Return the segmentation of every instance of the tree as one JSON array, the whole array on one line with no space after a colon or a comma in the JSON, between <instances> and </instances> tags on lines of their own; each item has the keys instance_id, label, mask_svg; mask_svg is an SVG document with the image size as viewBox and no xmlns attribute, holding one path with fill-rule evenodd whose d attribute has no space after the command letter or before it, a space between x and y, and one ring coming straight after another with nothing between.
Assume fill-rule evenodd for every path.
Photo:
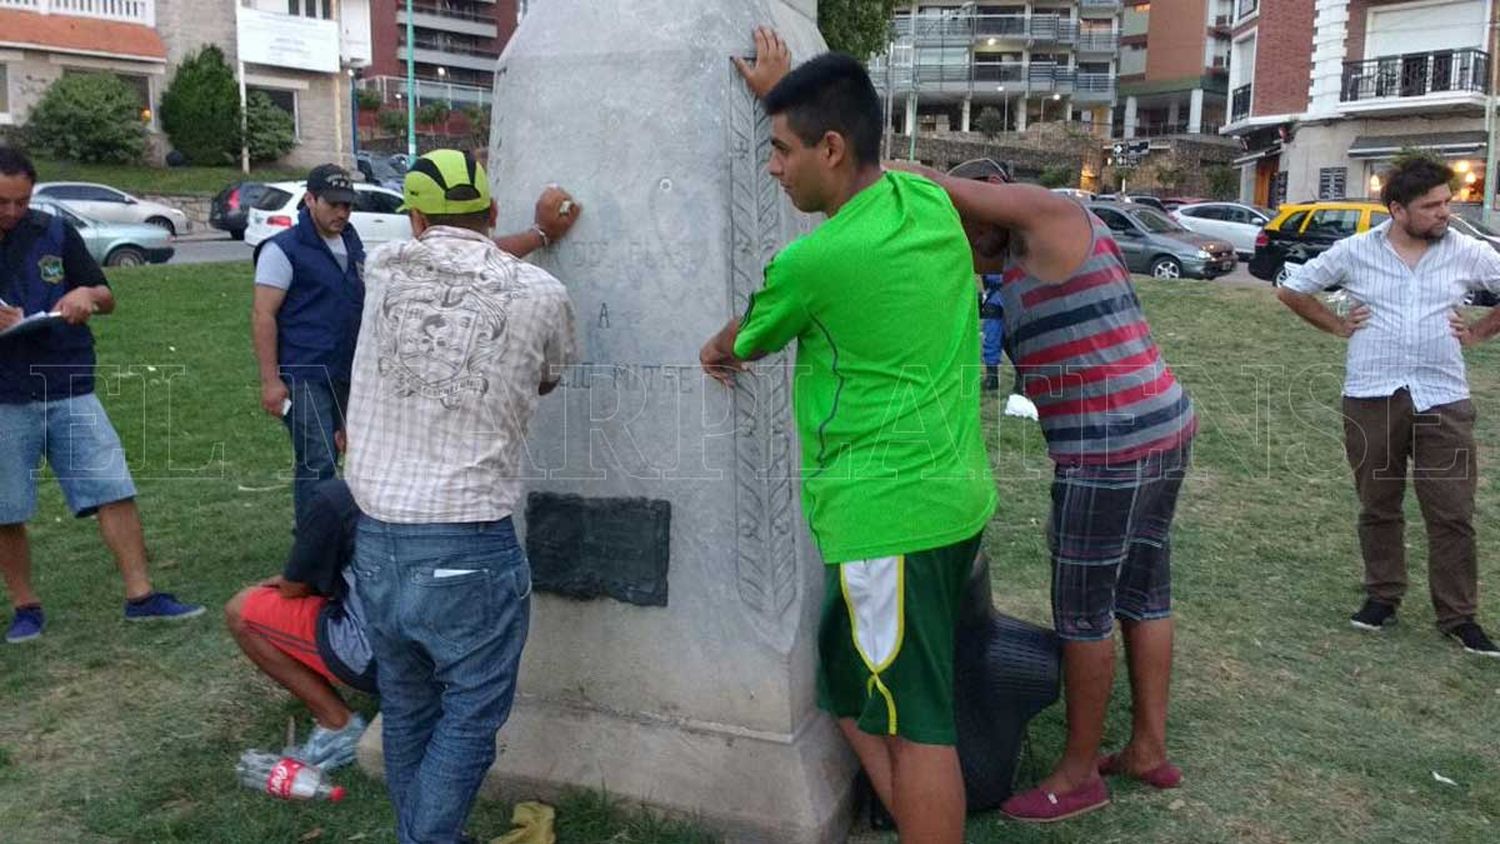
<instances>
[{"instance_id":1,"label":"tree","mask_svg":"<svg viewBox=\"0 0 1500 844\"><path fill-rule=\"evenodd\" d=\"M255 91L248 94L246 114L247 143L250 159L255 162L269 162L282 158L296 145L295 124L292 115L274 104L265 92Z\"/></svg>"},{"instance_id":2,"label":"tree","mask_svg":"<svg viewBox=\"0 0 1500 844\"><path fill-rule=\"evenodd\" d=\"M890 23L896 0L820 0L818 7L818 26L831 50L847 53L863 61L885 48L889 41Z\"/></svg>"},{"instance_id":3,"label":"tree","mask_svg":"<svg viewBox=\"0 0 1500 844\"><path fill-rule=\"evenodd\" d=\"M1075 169L1066 165L1056 165L1043 170L1039 179L1039 184L1043 187L1049 188L1070 187L1075 186Z\"/></svg>"},{"instance_id":4,"label":"tree","mask_svg":"<svg viewBox=\"0 0 1500 844\"><path fill-rule=\"evenodd\" d=\"M1173 190L1181 184L1186 174L1183 168L1178 167L1167 164L1160 164L1155 169L1155 177L1159 186L1167 190Z\"/></svg>"},{"instance_id":5,"label":"tree","mask_svg":"<svg viewBox=\"0 0 1500 844\"><path fill-rule=\"evenodd\" d=\"M356 93L356 101L360 111L368 111L373 112L378 111L383 102L383 98L378 90L367 88L359 88Z\"/></svg>"},{"instance_id":6,"label":"tree","mask_svg":"<svg viewBox=\"0 0 1500 844\"><path fill-rule=\"evenodd\" d=\"M993 140L1006 130L1005 120L1000 111L988 106L981 109L973 124L974 128L988 139Z\"/></svg>"},{"instance_id":7,"label":"tree","mask_svg":"<svg viewBox=\"0 0 1500 844\"><path fill-rule=\"evenodd\" d=\"M241 115L237 81L220 48L210 44L184 60L179 66L161 101L162 126L174 148L186 156L190 163L200 165L228 164L238 157L241 145Z\"/></svg>"},{"instance_id":8,"label":"tree","mask_svg":"<svg viewBox=\"0 0 1500 844\"><path fill-rule=\"evenodd\" d=\"M1211 198L1218 199L1232 199L1236 197L1239 187L1239 175L1235 169L1225 165L1218 165L1208 169L1205 174L1207 179L1208 188Z\"/></svg>"},{"instance_id":9,"label":"tree","mask_svg":"<svg viewBox=\"0 0 1500 844\"><path fill-rule=\"evenodd\" d=\"M432 102L419 107L417 114L417 122L419 126L437 127L445 125L451 112L450 106L443 102Z\"/></svg>"},{"instance_id":10,"label":"tree","mask_svg":"<svg viewBox=\"0 0 1500 844\"><path fill-rule=\"evenodd\" d=\"M118 77L108 73L69 73L53 83L32 111L24 133L30 147L43 155L77 162L122 164L139 162L145 151L145 131L139 94Z\"/></svg>"},{"instance_id":11,"label":"tree","mask_svg":"<svg viewBox=\"0 0 1500 844\"><path fill-rule=\"evenodd\" d=\"M381 128L390 135L405 135L407 131L407 111L402 108L379 111L378 121Z\"/></svg>"}]
</instances>

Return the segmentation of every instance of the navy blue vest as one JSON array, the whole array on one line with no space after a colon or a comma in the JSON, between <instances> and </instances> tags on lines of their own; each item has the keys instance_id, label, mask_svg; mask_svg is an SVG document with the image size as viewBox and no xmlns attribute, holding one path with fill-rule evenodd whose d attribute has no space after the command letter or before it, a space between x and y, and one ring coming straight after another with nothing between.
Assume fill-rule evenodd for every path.
<instances>
[{"instance_id":1,"label":"navy blue vest","mask_svg":"<svg viewBox=\"0 0 1500 844\"><path fill-rule=\"evenodd\" d=\"M307 208L300 210L298 225L270 239L286 256L293 270L292 282L277 316L278 336L278 362L285 380L328 380L347 383L351 378L354 350L360 326L364 296L363 272L364 254L362 242L351 225L341 234L347 254L347 268L341 269L334 254L320 236Z\"/></svg>"},{"instance_id":2,"label":"navy blue vest","mask_svg":"<svg viewBox=\"0 0 1500 844\"><path fill-rule=\"evenodd\" d=\"M92 334L87 325L74 326L61 323L0 339L0 402L11 404L62 399L89 394L93 391L95 359ZM43 227L28 252L13 269L14 276L0 280L0 287L7 304L21 308L26 315L51 311L70 290L63 268L66 223L58 217L34 211L21 225L37 225Z\"/></svg>"}]
</instances>

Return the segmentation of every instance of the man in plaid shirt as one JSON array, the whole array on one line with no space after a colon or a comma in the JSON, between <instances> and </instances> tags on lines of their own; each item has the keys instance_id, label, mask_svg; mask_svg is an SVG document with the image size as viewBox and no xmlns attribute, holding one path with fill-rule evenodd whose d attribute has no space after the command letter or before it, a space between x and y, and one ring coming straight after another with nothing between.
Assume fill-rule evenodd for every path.
<instances>
[{"instance_id":1,"label":"man in plaid shirt","mask_svg":"<svg viewBox=\"0 0 1500 844\"><path fill-rule=\"evenodd\" d=\"M460 841L470 806L495 755L495 734L509 716L529 620L530 572L510 518L521 492L520 472L526 429L539 397L553 390L574 354L573 311L567 292L555 278L501 250L486 234L497 217L484 171L470 154L440 149L418 158L405 178L404 191L415 240L382 245L367 259L365 308L354 362L350 403L347 480L362 514L353 561L382 698L385 769L402 844Z\"/></svg>"}]
</instances>

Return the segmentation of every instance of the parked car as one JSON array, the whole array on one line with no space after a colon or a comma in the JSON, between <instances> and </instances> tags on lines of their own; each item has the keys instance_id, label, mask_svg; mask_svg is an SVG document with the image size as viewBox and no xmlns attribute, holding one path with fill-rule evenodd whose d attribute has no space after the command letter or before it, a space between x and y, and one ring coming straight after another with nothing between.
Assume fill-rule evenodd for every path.
<instances>
[{"instance_id":1,"label":"parked car","mask_svg":"<svg viewBox=\"0 0 1500 844\"><path fill-rule=\"evenodd\" d=\"M1157 278L1170 279L1186 277L1210 280L1233 271L1236 265L1234 247L1225 240L1204 235L1187 230L1156 209L1137 203L1112 203L1096 202L1087 207L1111 229L1131 272L1145 273Z\"/></svg>"},{"instance_id":2,"label":"parked car","mask_svg":"<svg viewBox=\"0 0 1500 844\"><path fill-rule=\"evenodd\" d=\"M1190 230L1230 241L1239 255L1247 259L1254 255L1256 240L1261 230L1275 215L1268 210L1232 202L1207 202L1198 204L1187 204L1180 206L1173 212L1173 216L1181 225Z\"/></svg>"},{"instance_id":3,"label":"parked car","mask_svg":"<svg viewBox=\"0 0 1500 844\"><path fill-rule=\"evenodd\" d=\"M1161 199L1163 205L1169 212L1174 211L1184 205L1207 203L1213 201L1207 198L1199 197L1165 197Z\"/></svg>"},{"instance_id":4,"label":"parked car","mask_svg":"<svg viewBox=\"0 0 1500 844\"><path fill-rule=\"evenodd\" d=\"M261 182L244 181L230 184L214 197L211 204L209 223L213 228L228 232L234 240L243 240L248 223L249 210L264 193L267 186Z\"/></svg>"},{"instance_id":5,"label":"parked car","mask_svg":"<svg viewBox=\"0 0 1500 844\"><path fill-rule=\"evenodd\" d=\"M377 186L355 182L356 199L350 219L367 247L394 240L405 240L411 237L410 221L405 213L396 211L404 201L400 193ZM306 190L306 182L282 182L266 185L266 191L250 210L244 240L249 246L256 246L278 232L295 225Z\"/></svg>"},{"instance_id":6,"label":"parked car","mask_svg":"<svg viewBox=\"0 0 1500 844\"><path fill-rule=\"evenodd\" d=\"M1297 266L1321 254L1341 239L1366 231L1390 218L1389 211L1378 203L1367 201L1323 201L1318 202L1283 205L1256 239L1254 255L1249 264L1249 271L1255 277L1280 286Z\"/></svg>"},{"instance_id":7,"label":"parked car","mask_svg":"<svg viewBox=\"0 0 1500 844\"><path fill-rule=\"evenodd\" d=\"M112 267L125 267L165 263L172 257L175 251L171 244L171 236L160 226L136 223L113 223L89 218L60 203L43 198L34 198L31 207L65 219L78 231L93 258L102 265Z\"/></svg>"},{"instance_id":8,"label":"parked car","mask_svg":"<svg viewBox=\"0 0 1500 844\"><path fill-rule=\"evenodd\" d=\"M1052 192L1070 197L1085 202L1092 202L1097 200L1095 193L1074 188L1051 188Z\"/></svg>"},{"instance_id":9,"label":"parked car","mask_svg":"<svg viewBox=\"0 0 1500 844\"><path fill-rule=\"evenodd\" d=\"M362 151L356 154L356 167L368 183L375 184L398 192L402 190L406 171L406 156L402 154L387 156L374 155L367 151Z\"/></svg>"},{"instance_id":10,"label":"parked car","mask_svg":"<svg viewBox=\"0 0 1500 844\"><path fill-rule=\"evenodd\" d=\"M189 232L190 224L184 212L168 205L142 200L117 189L105 185L79 182L41 182L34 187L33 196L62 202L81 215L90 219L113 223L142 223L159 226L172 235Z\"/></svg>"}]
</instances>

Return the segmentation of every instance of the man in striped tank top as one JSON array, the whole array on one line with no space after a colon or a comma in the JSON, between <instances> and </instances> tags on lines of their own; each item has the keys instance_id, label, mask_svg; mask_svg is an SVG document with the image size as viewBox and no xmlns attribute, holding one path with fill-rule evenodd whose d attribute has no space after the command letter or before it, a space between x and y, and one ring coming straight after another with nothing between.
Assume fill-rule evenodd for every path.
<instances>
[{"instance_id":1,"label":"man in striped tank top","mask_svg":"<svg viewBox=\"0 0 1500 844\"><path fill-rule=\"evenodd\" d=\"M1106 805L1110 794L1100 774L1133 776L1161 789L1178 786L1182 773L1167 759L1165 737L1174 627L1170 612L1170 530L1196 427L1193 407L1154 343L1119 248L1102 222L1073 200L1035 186L1009 184L1008 169L986 158L961 165L946 176L921 168L920 172L945 187L964 221L978 273L1001 273L1007 344L1028 396L1036 405L1055 469L1049 530L1054 624L1063 644L1068 737L1062 760L1036 788L1009 799L1001 810L1015 819L1037 823L1059 820ZM1099 758L1115 667L1112 631L1118 617L1123 631L1131 680L1133 713L1132 738L1118 753Z\"/></svg>"}]
</instances>

